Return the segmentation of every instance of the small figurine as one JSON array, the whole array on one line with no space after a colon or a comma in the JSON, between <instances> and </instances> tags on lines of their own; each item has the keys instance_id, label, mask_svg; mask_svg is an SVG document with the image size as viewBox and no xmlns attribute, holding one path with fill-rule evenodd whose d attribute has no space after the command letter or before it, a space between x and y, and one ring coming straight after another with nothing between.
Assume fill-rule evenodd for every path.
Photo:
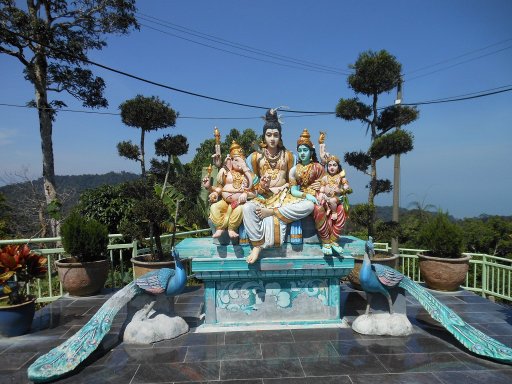
<instances>
[{"instance_id":1,"label":"small figurine","mask_svg":"<svg viewBox=\"0 0 512 384\"><path fill-rule=\"evenodd\" d=\"M216 228L215 233L211 236L214 238L219 238L226 229L230 238L236 238L240 235L236 232L243 219L242 214L242 206L247 200L256 196L252 189L253 180L254 176L246 164L243 151L239 144L233 141L231 146L229 155L226 158L225 163L217 175L215 188L210 186L210 177L208 176L203 179L203 186L211 192L208 197L209 200L212 204L210 208L210 218Z\"/></svg>"},{"instance_id":2,"label":"small figurine","mask_svg":"<svg viewBox=\"0 0 512 384\"><path fill-rule=\"evenodd\" d=\"M341 167L339 158L333 155L326 158L327 168L327 175L324 175L321 179L321 185L319 193L319 198L320 204L327 204L326 214L333 220L336 221L338 217L337 210L337 206L346 200L344 196L351 193L352 191L345 176L345 172Z\"/></svg>"}]
</instances>

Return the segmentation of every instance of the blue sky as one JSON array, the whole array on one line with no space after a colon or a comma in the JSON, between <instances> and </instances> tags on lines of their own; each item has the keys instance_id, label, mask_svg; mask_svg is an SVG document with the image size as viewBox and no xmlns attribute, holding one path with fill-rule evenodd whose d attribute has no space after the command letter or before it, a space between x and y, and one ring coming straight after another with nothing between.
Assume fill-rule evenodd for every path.
<instances>
[{"instance_id":1,"label":"blue sky","mask_svg":"<svg viewBox=\"0 0 512 384\"><path fill-rule=\"evenodd\" d=\"M356 1L174 1L138 1L139 14L160 19L159 23L171 23L236 43L333 68L346 73L362 51L385 49L401 61L405 80L403 102L417 102L467 94L512 85L512 2L508 0ZM408 127L415 136L415 150L402 157L401 207L407 207L413 200L435 205L460 218L488 214L512 215L510 157L512 138L511 91L466 101L419 106L420 118ZM354 93L348 88L345 75L300 69L261 61L276 59L237 50L192 36L145 20L141 29L126 36L108 36L108 48L90 54L91 60L154 81L201 94L248 104L274 107L285 105L295 110L333 111L339 99L353 97ZM150 150L153 141L164 134L184 134L190 142L190 151L181 160L190 161L199 143L212 136L214 125L225 135L233 128L241 129L252 128L261 134L263 111L202 99L160 88L92 66L94 73L106 79L109 108L101 111L117 113L120 103L139 94L160 96L184 117L242 117L255 119L233 120L180 118L174 128L148 135L146 142ZM116 143L124 139L138 142L139 131L123 125L119 116L60 112L54 126L54 149L56 173L62 175L101 173L112 171L140 171L139 165L117 156ZM36 111L29 109L0 106L0 176L5 180L13 180L12 175L26 168L30 177L39 177L42 172L39 130ZM361 123L344 121L333 116L292 117L284 112L283 136L286 146L292 150L303 128L308 128L316 142L320 130L328 133L328 151L342 156L346 151L367 150L370 139ZM23 80L21 65L13 58L0 54L0 103L22 105L34 97L31 85ZM354 190L351 203L366 202L368 177L347 166L348 177ZM391 159L378 162L378 176L392 179L393 165ZM235 55L177 38L171 34L239 53ZM381 97L379 107L394 103L395 91ZM69 97L64 97L69 109L82 110L81 103ZM392 194L377 196L376 204L391 205ZM253 55L258 61L240 55Z\"/></svg>"}]
</instances>

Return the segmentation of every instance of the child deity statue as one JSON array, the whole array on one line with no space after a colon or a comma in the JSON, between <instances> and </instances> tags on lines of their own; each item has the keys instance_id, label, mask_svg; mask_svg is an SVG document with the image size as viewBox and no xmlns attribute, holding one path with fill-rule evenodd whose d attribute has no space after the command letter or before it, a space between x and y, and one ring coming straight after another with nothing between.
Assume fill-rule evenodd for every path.
<instances>
[{"instance_id":1,"label":"child deity statue","mask_svg":"<svg viewBox=\"0 0 512 384\"><path fill-rule=\"evenodd\" d=\"M215 188L209 186L210 181L208 176L203 179L203 186L211 192L208 197L211 204L209 217L216 229L212 237L217 238L221 236L223 232L227 230L230 238L236 238L239 236L236 231L242 222L243 218L242 211L242 205L252 198L256 196L252 188L254 175L249 169L245 162L244 152L240 146L234 139L224 165L220 170L217 176Z\"/></svg>"},{"instance_id":2,"label":"child deity statue","mask_svg":"<svg viewBox=\"0 0 512 384\"><path fill-rule=\"evenodd\" d=\"M341 204L347 199L343 197L352 192L352 191L345 176L345 172L341 167L339 158L331 154L326 160L327 174L321 178L321 185L319 193L319 198L320 204L324 204L326 207L326 213L330 218L331 220L336 221L338 218L337 206Z\"/></svg>"}]
</instances>

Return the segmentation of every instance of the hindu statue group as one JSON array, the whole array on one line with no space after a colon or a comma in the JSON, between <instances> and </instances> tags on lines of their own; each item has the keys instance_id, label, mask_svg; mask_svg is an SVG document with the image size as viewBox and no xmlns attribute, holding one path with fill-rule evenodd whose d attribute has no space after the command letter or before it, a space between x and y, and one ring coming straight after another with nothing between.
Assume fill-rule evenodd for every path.
<instances>
[{"instance_id":1,"label":"hindu statue group","mask_svg":"<svg viewBox=\"0 0 512 384\"><path fill-rule=\"evenodd\" d=\"M225 230L232 239L239 237L237 230L242 223L252 248L246 261L251 264L257 261L263 248L282 246L286 237L287 225L312 215L324 255L342 254L343 250L338 242L347 218L348 211L347 194L352 192L339 159L325 151L325 134L321 134L319 141L320 147L320 161L318 158L308 130L304 129L297 141L297 157L284 147L281 127L276 110L272 109L266 112L261 150L253 152L246 158L240 145L233 140L229 154L222 164L219 160L221 154L217 148L214 158L220 168L213 187L208 176L203 179L203 186L209 190L210 212L209 218L215 227L213 238L220 237ZM217 143L219 137L216 129Z\"/></svg>"}]
</instances>

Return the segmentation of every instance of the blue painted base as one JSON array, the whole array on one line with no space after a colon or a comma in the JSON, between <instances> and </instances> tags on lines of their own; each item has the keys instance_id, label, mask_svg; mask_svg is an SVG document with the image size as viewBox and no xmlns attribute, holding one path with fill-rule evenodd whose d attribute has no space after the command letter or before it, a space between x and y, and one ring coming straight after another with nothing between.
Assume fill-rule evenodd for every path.
<instances>
[{"instance_id":1,"label":"blue painted base","mask_svg":"<svg viewBox=\"0 0 512 384\"><path fill-rule=\"evenodd\" d=\"M306 325L343 324L340 305L340 278L346 276L354 266L354 260L348 247L342 256L326 256L322 254L320 245L308 243L293 246L286 242L282 247L262 250L259 260L251 266L244 260L250 253L250 246L230 245L215 245L212 238L189 238L182 241L177 247L181 257L192 258L192 271L198 279L203 279L205 286L205 325L239 327L251 325ZM354 244L362 240L346 238L345 244Z\"/></svg>"}]
</instances>

